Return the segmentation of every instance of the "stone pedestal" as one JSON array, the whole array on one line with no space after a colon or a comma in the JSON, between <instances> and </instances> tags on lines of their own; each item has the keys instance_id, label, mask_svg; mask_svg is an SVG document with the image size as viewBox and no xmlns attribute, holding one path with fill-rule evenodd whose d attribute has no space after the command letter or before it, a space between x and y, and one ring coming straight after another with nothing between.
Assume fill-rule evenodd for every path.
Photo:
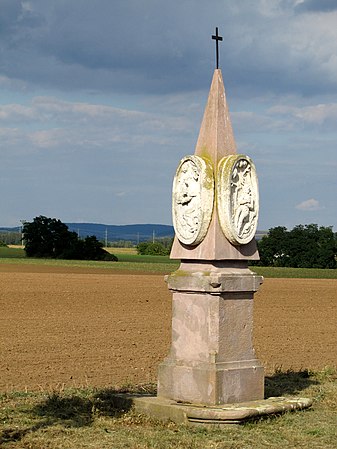
<instances>
[{"instance_id":1,"label":"stone pedestal","mask_svg":"<svg viewBox=\"0 0 337 449\"><path fill-rule=\"evenodd\" d=\"M172 343L169 355L159 367L158 384L158 396L180 402L209 405L236 403L264 399L264 370L255 356L252 342L253 308L253 296L262 282L262 277L250 271L244 261L217 261L212 262L192 261L183 261L179 269L167 277L168 286L173 294Z\"/></svg>"}]
</instances>

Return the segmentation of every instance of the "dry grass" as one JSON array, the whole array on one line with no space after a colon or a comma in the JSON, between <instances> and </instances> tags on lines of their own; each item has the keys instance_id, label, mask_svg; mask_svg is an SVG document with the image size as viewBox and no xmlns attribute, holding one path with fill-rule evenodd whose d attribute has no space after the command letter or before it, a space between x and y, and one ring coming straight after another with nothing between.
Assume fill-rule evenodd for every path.
<instances>
[{"instance_id":1,"label":"dry grass","mask_svg":"<svg viewBox=\"0 0 337 449\"><path fill-rule=\"evenodd\" d=\"M318 373L300 372L278 372L266 380L267 389L270 393L286 395L295 393L312 398L314 402L312 409L305 411L285 414L236 427L229 426L209 429L201 428L189 428L171 423L162 423L152 420L145 416L135 414L132 410L115 408L111 395L116 390L75 390L33 393L10 393L2 396L0 421L3 427L0 433L0 446L4 449L103 449L148 448L167 449L174 448L203 449L238 448L242 449L283 448L318 448L331 449L336 448L337 435L336 430L337 390L336 371L327 369ZM141 391L151 391L151 386L140 387Z\"/></svg>"},{"instance_id":2,"label":"dry grass","mask_svg":"<svg viewBox=\"0 0 337 449\"><path fill-rule=\"evenodd\" d=\"M124 248L104 247L105 250L111 254L120 255L126 255L124 254L131 255L137 255L137 249L133 247L131 248Z\"/></svg>"}]
</instances>

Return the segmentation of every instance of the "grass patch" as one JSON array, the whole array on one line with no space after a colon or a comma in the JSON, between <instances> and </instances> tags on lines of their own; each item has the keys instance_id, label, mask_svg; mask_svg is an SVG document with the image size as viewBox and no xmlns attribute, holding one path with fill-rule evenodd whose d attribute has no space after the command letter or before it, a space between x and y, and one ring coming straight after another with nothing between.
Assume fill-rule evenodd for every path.
<instances>
[{"instance_id":1,"label":"grass patch","mask_svg":"<svg viewBox=\"0 0 337 449\"><path fill-rule=\"evenodd\" d=\"M169 256L163 256L145 255L131 254L125 253L123 254L118 254L118 258L120 262L137 263L143 263L170 264L177 264L177 261L173 260L170 259Z\"/></svg>"},{"instance_id":2,"label":"grass patch","mask_svg":"<svg viewBox=\"0 0 337 449\"><path fill-rule=\"evenodd\" d=\"M249 268L258 274L263 276L267 278L304 278L327 279L337 279L337 269L329 269L307 268L299 268L277 267L263 267L253 266Z\"/></svg>"},{"instance_id":3,"label":"grass patch","mask_svg":"<svg viewBox=\"0 0 337 449\"><path fill-rule=\"evenodd\" d=\"M20 258L12 257L1 257L0 253L0 264L35 265L41 265L53 267L66 267L89 268L98 268L113 272L115 270L138 271L152 273L167 274L176 270L179 266L179 261L170 260L168 256L154 256L122 255L118 255L119 262L98 261L74 260L51 259L29 258L24 257Z\"/></svg>"},{"instance_id":4,"label":"grass patch","mask_svg":"<svg viewBox=\"0 0 337 449\"><path fill-rule=\"evenodd\" d=\"M137 248L133 247L129 248L109 247L104 247L104 249L108 252L119 256L120 255L129 254L133 255L137 255Z\"/></svg>"},{"instance_id":5,"label":"grass patch","mask_svg":"<svg viewBox=\"0 0 337 449\"><path fill-rule=\"evenodd\" d=\"M0 258L16 258L14 259L21 258L19 259L27 257L26 256L24 251L22 248L18 247L12 248L14 247L0 247Z\"/></svg>"},{"instance_id":6,"label":"grass patch","mask_svg":"<svg viewBox=\"0 0 337 449\"><path fill-rule=\"evenodd\" d=\"M240 427L226 426L209 429L203 428L189 428L171 423L161 423L142 415L138 415L130 409L130 403L115 403L113 397L116 389L77 389L73 390L33 393L21 393L15 392L1 395L1 410L0 421L2 425L0 433L0 446L5 449L40 448L66 449L109 448L120 449L128 448L143 449L147 448L168 449L172 448L207 449L243 448L247 449L278 448L320 448L331 449L336 447L337 433L335 423L335 413L337 405L337 397L336 370L327 369L318 373L302 372L277 372L265 381L268 389L273 384L270 392L285 395L294 393L313 399L314 403L310 410L281 415L244 424ZM154 393L154 385L123 388L123 391Z\"/></svg>"},{"instance_id":7,"label":"grass patch","mask_svg":"<svg viewBox=\"0 0 337 449\"><path fill-rule=\"evenodd\" d=\"M120 251L124 248L114 248L108 249L119 258L118 262L92 261L84 261L26 258L23 248L12 248L0 247L0 264L3 263L42 265L54 266L77 267L102 268L111 270L118 269L133 271L140 271L152 273L168 274L178 269L180 262L176 260L172 260L167 256L161 256L139 255L134 253L134 249L126 248L126 251ZM298 278L337 279L337 269L308 269L296 268L274 267L265 267L251 266L251 270L267 278Z\"/></svg>"}]
</instances>

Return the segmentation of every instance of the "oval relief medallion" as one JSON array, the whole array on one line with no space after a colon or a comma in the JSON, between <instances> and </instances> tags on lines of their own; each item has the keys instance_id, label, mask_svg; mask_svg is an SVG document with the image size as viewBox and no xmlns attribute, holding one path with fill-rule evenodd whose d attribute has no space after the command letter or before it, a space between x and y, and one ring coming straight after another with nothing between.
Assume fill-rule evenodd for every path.
<instances>
[{"instance_id":1,"label":"oval relief medallion","mask_svg":"<svg viewBox=\"0 0 337 449\"><path fill-rule=\"evenodd\" d=\"M180 242L187 245L198 245L205 237L211 220L214 200L214 179L212 165L207 159L192 155L184 157L180 162L175 175L173 183L172 206L172 213L173 223L176 235Z\"/></svg>"},{"instance_id":2,"label":"oval relief medallion","mask_svg":"<svg viewBox=\"0 0 337 449\"><path fill-rule=\"evenodd\" d=\"M258 219L259 205L258 183L255 166L250 158L244 155L232 155L222 159L219 163L218 168L217 193L217 206L219 219L222 230L229 241L235 245L247 244L253 239L256 232Z\"/></svg>"}]
</instances>

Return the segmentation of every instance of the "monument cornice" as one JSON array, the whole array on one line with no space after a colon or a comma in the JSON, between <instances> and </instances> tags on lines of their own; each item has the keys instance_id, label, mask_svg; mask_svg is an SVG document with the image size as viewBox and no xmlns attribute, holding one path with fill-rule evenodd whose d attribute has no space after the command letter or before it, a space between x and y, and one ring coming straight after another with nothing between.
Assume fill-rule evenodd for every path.
<instances>
[{"instance_id":1,"label":"monument cornice","mask_svg":"<svg viewBox=\"0 0 337 449\"><path fill-rule=\"evenodd\" d=\"M181 291L197 293L198 292L206 292L212 294L222 294L228 292L250 292L256 292L263 281L263 277L253 274L252 272L244 274L210 273L206 271L196 271L191 273L180 268L180 269L166 277L168 288L173 291Z\"/></svg>"}]
</instances>

